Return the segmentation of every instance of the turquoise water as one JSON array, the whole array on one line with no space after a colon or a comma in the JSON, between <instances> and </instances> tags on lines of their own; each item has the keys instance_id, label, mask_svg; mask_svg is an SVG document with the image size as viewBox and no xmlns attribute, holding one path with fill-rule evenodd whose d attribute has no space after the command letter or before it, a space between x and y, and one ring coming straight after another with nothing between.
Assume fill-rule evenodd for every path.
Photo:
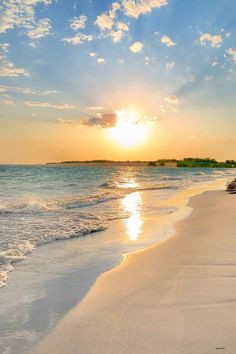
<instances>
[{"instance_id":1,"label":"turquoise water","mask_svg":"<svg viewBox=\"0 0 236 354\"><path fill-rule=\"evenodd\" d=\"M142 223L141 219L150 214L155 215L171 214L176 208L161 208L157 201L170 198L174 193L187 188L194 184L212 180L233 174L233 170L207 169L172 169L165 168L104 166L98 167L91 166L39 165L30 166L0 165L0 282L0 286L6 286L9 271L13 270L13 264L26 258L28 253L32 252L39 245L59 240L85 236L96 232L96 242L99 242L99 232L107 229L112 221L118 219L128 219L127 226L129 235L127 246L131 243L139 246L138 235L141 229ZM142 202L142 195L146 190L153 197L151 205Z\"/></svg>"}]
</instances>

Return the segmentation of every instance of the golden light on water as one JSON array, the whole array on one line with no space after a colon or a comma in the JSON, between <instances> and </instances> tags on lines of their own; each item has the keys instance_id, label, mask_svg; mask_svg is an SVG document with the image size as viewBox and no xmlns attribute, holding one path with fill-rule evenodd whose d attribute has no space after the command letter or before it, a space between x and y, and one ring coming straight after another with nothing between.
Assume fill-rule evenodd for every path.
<instances>
[{"instance_id":1,"label":"golden light on water","mask_svg":"<svg viewBox=\"0 0 236 354\"><path fill-rule=\"evenodd\" d=\"M141 212L140 212L142 205L142 197L140 192L133 192L135 193L128 194L122 201L122 206L125 212L126 212L130 215L129 218L128 218L124 220L126 228L126 232L128 236L131 241L137 241L138 237L142 230L143 221L141 217Z\"/></svg>"},{"instance_id":2,"label":"golden light on water","mask_svg":"<svg viewBox=\"0 0 236 354\"><path fill-rule=\"evenodd\" d=\"M123 188L132 189L137 188L141 185L133 180L127 179L125 179L121 182L123 183L117 183L117 187L119 188Z\"/></svg>"},{"instance_id":3,"label":"golden light on water","mask_svg":"<svg viewBox=\"0 0 236 354\"><path fill-rule=\"evenodd\" d=\"M139 121L139 117L138 113L132 111L126 110L116 110L116 127L108 129L108 134L111 139L122 147L127 148L136 146L140 144L145 141L148 132L147 130L147 126Z\"/></svg>"}]
</instances>

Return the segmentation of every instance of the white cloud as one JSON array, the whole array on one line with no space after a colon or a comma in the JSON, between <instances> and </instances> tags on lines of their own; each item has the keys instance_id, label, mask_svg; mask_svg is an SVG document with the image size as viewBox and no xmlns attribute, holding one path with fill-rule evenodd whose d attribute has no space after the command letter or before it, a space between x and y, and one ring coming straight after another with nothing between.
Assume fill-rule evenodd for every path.
<instances>
[{"instance_id":1,"label":"white cloud","mask_svg":"<svg viewBox=\"0 0 236 354\"><path fill-rule=\"evenodd\" d=\"M114 20L115 19L109 16L111 15L104 13L100 15L99 15L96 20L95 22L98 27L102 30L111 30L113 26Z\"/></svg>"},{"instance_id":2,"label":"white cloud","mask_svg":"<svg viewBox=\"0 0 236 354\"><path fill-rule=\"evenodd\" d=\"M104 110L104 107L100 106L90 106L92 107L87 107L88 110L95 111L100 111Z\"/></svg>"},{"instance_id":3,"label":"white cloud","mask_svg":"<svg viewBox=\"0 0 236 354\"><path fill-rule=\"evenodd\" d=\"M37 91L33 89L24 87L16 86L14 86L0 85L0 93L10 92L24 94L29 95L44 96L58 93L58 91L54 90L41 91Z\"/></svg>"},{"instance_id":4,"label":"white cloud","mask_svg":"<svg viewBox=\"0 0 236 354\"><path fill-rule=\"evenodd\" d=\"M150 57L148 56L147 55L144 59L146 65L149 65L151 61Z\"/></svg>"},{"instance_id":5,"label":"white cloud","mask_svg":"<svg viewBox=\"0 0 236 354\"><path fill-rule=\"evenodd\" d=\"M32 39L39 39L44 37L50 34L51 28L51 24L50 19L47 18L39 20L33 28L27 31L27 35Z\"/></svg>"},{"instance_id":6,"label":"white cloud","mask_svg":"<svg viewBox=\"0 0 236 354\"><path fill-rule=\"evenodd\" d=\"M33 42L29 42L28 45L33 48L36 48L37 47L37 43L32 41Z\"/></svg>"},{"instance_id":7,"label":"white cloud","mask_svg":"<svg viewBox=\"0 0 236 354\"><path fill-rule=\"evenodd\" d=\"M56 94L59 92L56 90L49 90L40 92L35 91L35 95L42 96L51 95L52 94Z\"/></svg>"},{"instance_id":8,"label":"white cloud","mask_svg":"<svg viewBox=\"0 0 236 354\"><path fill-rule=\"evenodd\" d=\"M168 4L168 0L122 0L122 4L124 11L127 16L138 18L141 14L145 14L151 12L154 8L159 8Z\"/></svg>"},{"instance_id":9,"label":"white cloud","mask_svg":"<svg viewBox=\"0 0 236 354\"><path fill-rule=\"evenodd\" d=\"M30 76L30 73L26 70L23 68L16 67L6 56L4 53L0 54L0 77L9 77L26 76Z\"/></svg>"},{"instance_id":10,"label":"white cloud","mask_svg":"<svg viewBox=\"0 0 236 354\"><path fill-rule=\"evenodd\" d=\"M210 47L216 48L220 47L223 40L221 35L212 35L209 33L205 33L201 35L199 39L201 46L205 46L207 42L208 43L212 46Z\"/></svg>"},{"instance_id":11,"label":"white cloud","mask_svg":"<svg viewBox=\"0 0 236 354\"><path fill-rule=\"evenodd\" d=\"M65 125L70 126L79 124L78 123L78 121L77 120L67 119L62 118L58 118L57 121L62 124Z\"/></svg>"},{"instance_id":12,"label":"white cloud","mask_svg":"<svg viewBox=\"0 0 236 354\"><path fill-rule=\"evenodd\" d=\"M2 43L0 46L0 77L11 77L26 76L30 76L30 73L26 70L23 68L16 67L12 61L7 57L9 49L9 44L7 43Z\"/></svg>"},{"instance_id":13,"label":"white cloud","mask_svg":"<svg viewBox=\"0 0 236 354\"><path fill-rule=\"evenodd\" d=\"M113 26L116 15L116 11L120 9L120 5L118 2L114 2L111 7L111 8L112 9L107 12L102 13L101 15L97 16L95 23L102 31L107 30L111 30Z\"/></svg>"},{"instance_id":14,"label":"white cloud","mask_svg":"<svg viewBox=\"0 0 236 354\"><path fill-rule=\"evenodd\" d=\"M129 29L128 25L126 23L119 21L118 21L116 25L118 30L123 31L128 31Z\"/></svg>"},{"instance_id":15,"label":"white cloud","mask_svg":"<svg viewBox=\"0 0 236 354\"><path fill-rule=\"evenodd\" d=\"M170 47L171 46L175 46L176 44L169 36L165 35L163 35L161 39L161 43L166 44L166 46Z\"/></svg>"},{"instance_id":16,"label":"white cloud","mask_svg":"<svg viewBox=\"0 0 236 354\"><path fill-rule=\"evenodd\" d=\"M166 69L170 71L174 68L175 64L175 63L173 60L172 62L168 62L166 65Z\"/></svg>"},{"instance_id":17,"label":"white cloud","mask_svg":"<svg viewBox=\"0 0 236 354\"><path fill-rule=\"evenodd\" d=\"M97 59L97 63L102 64L106 63L105 62L105 59L101 57Z\"/></svg>"},{"instance_id":18,"label":"white cloud","mask_svg":"<svg viewBox=\"0 0 236 354\"><path fill-rule=\"evenodd\" d=\"M120 42L124 35L126 31L130 30L129 29L128 25L126 23L119 21L113 25L117 28L115 29L116 30L108 31L108 35L111 37L113 42L116 43Z\"/></svg>"},{"instance_id":19,"label":"white cloud","mask_svg":"<svg viewBox=\"0 0 236 354\"><path fill-rule=\"evenodd\" d=\"M102 13L101 15L97 16L95 23L100 29L102 33L102 37L111 37L113 42L115 43L119 43L123 37L125 33L129 30L129 27L127 23L121 21L117 21L117 11L121 9L121 7L119 3L118 2L114 2L111 7L111 9L107 12Z\"/></svg>"},{"instance_id":20,"label":"white cloud","mask_svg":"<svg viewBox=\"0 0 236 354\"><path fill-rule=\"evenodd\" d=\"M213 68L214 67L219 65L219 63L215 61L213 62L212 63Z\"/></svg>"},{"instance_id":21,"label":"white cloud","mask_svg":"<svg viewBox=\"0 0 236 354\"><path fill-rule=\"evenodd\" d=\"M89 53L90 57L94 57L98 54L95 52L91 52Z\"/></svg>"},{"instance_id":22,"label":"white cloud","mask_svg":"<svg viewBox=\"0 0 236 354\"><path fill-rule=\"evenodd\" d=\"M34 107L51 108L61 110L73 109L76 107L72 105L65 103L67 104L59 104L46 102L32 101L25 101L24 104L25 105L29 107Z\"/></svg>"},{"instance_id":23,"label":"white cloud","mask_svg":"<svg viewBox=\"0 0 236 354\"><path fill-rule=\"evenodd\" d=\"M10 106L14 105L14 101L9 99L4 99L0 98L0 104L8 105L12 105Z\"/></svg>"},{"instance_id":24,"label":"white cloud","mask_svg":"<svg viewBox=\"0 0 236 354\"><path fill-rule=\"evenodd\" d=\"M113 42L116 43L120 42L123 37L124 33L123 31L119 30L115 31L111 31L110 34L111 37Z\"/></svg>"},{"instance_id":25,"label":"white cloud","mask_svg":"<svg viewBox=\"0 0 236 354\"><path fill-rule=\"evenodd\" d=\"M74 29L72 30L77 31L79 29L84 29L86 25L87 20L87 16L86 15L82 15L79 17L73 17L75 18L71 19L70 24L71 29Z\"/></svg>"},{"instance_id":26,"label":"white cloud","mask_svg":"<svg viewBox=\"0 0 236 354\"><path fill-rule=\"evenodd\" d=\"M172 104L177 104L179 102L177 96L173 95L169 95L171 96L165 97L165 101Z\"/></svg>"},{"instance_id":27,"label":"white cloud","mask_svg":"<svg viewBox=\"0 0 236 354\"><path fill-rule=\"evenodd\" d=\"M122 59L118 59L118 63L123 64L124 62L124 60Z\"/></svg>"},{"instance_id":28,"label":"white cloud","mask_svg":"<svg viewBox=\"0 0 236 354\"><path fill-rule=\"evenodd\" d=\"M0 43L0 50L5 51L3 52L8 52L9 50L9 46L11 46L7 43Z\"/></svg>"},{"instance_id":29,"label":"white cloud","mask_svg":"<svg viewBox=\"0 0 236 354\"><path fill-rule=\"evenodd\" d=\"M236 49L235 49L230 48L226 50L226 53L231 57L231 61L236 64Z\"/></svg>"},{"instance_id":30,"label":"white cloud","mask_svg":"<svg viewBox=\"0 0 236 354\"><path fill-rule=\"evenodd\" d=\"M87 35L82 33L78 33L77 35L73 37L63 38L62 41L68 43L73 44L71 45L76 45L80 44L84 41L91 41L93 40L93 36L91 35Z\"/></svg>"},{"instance_id":31,"label":"white cloud","mask_svg":"<svg viewBox=\"0 0 236 354\"><path fill-rule=\"evenodd\" d=\"M142 51L143 47L143 43L142 43L138 41L136 42L135 42L129 47L132 52L134 53L138 53Z\"/></svg>"},{"instance_id":32,"label":"white cloud","mask_svg":"<svg viewBox=\"0 0 236 354\"><path fill-rule=\"evenodd\" d=\"M14 105L14 101L12 100L10 95L6 94L1 94L0 97L0 104L7 105L12 105L10 106Z\"/></svg>"},{"instance_id":33,"label":"white cloud","mask_svg":"<svg viewBox=\"0 0 236 354\"><path fill-rule=\"evenodd\" d=\"M17 28L15 27L26 29L27 31L27 35L33 38L41 38L50 33L50 24L48 19L42 19L37 22L35 14L35 9L38 4L47 5L51 4L52 0L1 0L0 7L0 33L3 33L10 29Z\"/></svg>"}]
</instances>

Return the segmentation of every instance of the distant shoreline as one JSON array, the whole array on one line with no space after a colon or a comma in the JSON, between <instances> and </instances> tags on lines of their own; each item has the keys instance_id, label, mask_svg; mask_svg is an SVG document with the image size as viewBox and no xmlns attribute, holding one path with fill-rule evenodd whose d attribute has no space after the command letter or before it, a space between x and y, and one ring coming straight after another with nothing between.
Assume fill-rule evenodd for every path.
<instances>
[{"instance_id":1,"label":"distant shoreline","mask_svg":"<svg viewBox=\"0 0 236 354\"><path fill-rule=\"evenodd\" d=\"M150 161L114 161L108 162L110 161L104 162L84 161L81 161L77 162L62 162L48 163L45 165L56 165L61 164L59 165L86 166L95 166L93 167L102 166L149 166ZM177 164L175 163L166 163L166 166L156 165L156 167L168 167L177 168Z\"/></svg>"},{"instance_id":2,"label":"distant shoreline","mask_svg":"<svg viewBox=\"0 0 236 354\"><path fill-rule=\"evenodd\" d=\"M146 166L153 167L184 168L236 168L236 160L227 160L223 162L220 162L213 158L185 158L181 160L173 159L163 159L148 161L123 161L101 160L97 160L75 161L71 161L51 162L45 164L47 165L67 165L90 166Z\"/></svg>"},{"instance_id":3,"label":"distant shoreline","mask_svg":"<svg viewBox=\"0 0 236 354\"><path fill-rule=\"evenodd\" d=\"M115 166L142 167L147 167L174 168L202 168L200 169L209 168L219 168L224 169L236 168L236 160L217 161L216 159L208 158L183 158L182 160L172 159L164 159L144 161L135 160L133 161L128 160L124 161L103 160L99 160L65 161L59 161L39 163L9 163L11 164L4 163L0 163L0 166L10 165L35 166L51 166L55 165L68 166L80 166L103 167Z\"/></svg>"}]
</instances>

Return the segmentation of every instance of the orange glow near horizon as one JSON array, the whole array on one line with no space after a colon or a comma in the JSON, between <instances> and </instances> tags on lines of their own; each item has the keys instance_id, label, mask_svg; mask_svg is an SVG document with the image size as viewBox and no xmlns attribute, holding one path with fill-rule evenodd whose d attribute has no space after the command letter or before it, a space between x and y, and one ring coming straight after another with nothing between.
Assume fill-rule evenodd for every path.
<instances>
[{"instance_id":1,"label":"orange glow near horizon","mask_svg":"<svg viewBox=\"0 0 236 354\"><path fill-rule=\"evenodd\" d=\"M124 148L134 147L139 145L144 142L147 136L148 132L147 126L144 124L139 122L139 117L138 113L123 109L116 111L116 127L108 129L108 136L115 142L120 146Z\"/></svg>"}]
</instances>

